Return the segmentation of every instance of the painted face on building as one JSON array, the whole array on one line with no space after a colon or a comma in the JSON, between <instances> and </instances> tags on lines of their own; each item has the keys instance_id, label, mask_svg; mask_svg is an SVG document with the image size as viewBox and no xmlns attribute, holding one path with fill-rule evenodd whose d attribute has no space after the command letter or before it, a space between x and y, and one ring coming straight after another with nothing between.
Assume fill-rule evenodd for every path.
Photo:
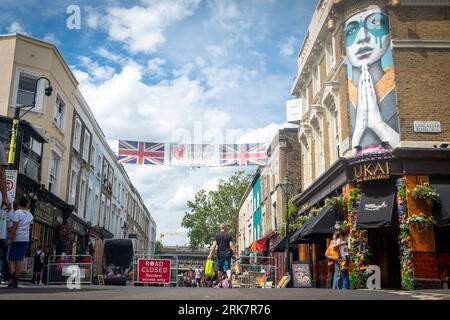
<instances>
[{"instance_id":1,"label":"painted face on building","mask_svg":"<svg viewBox=\"0 0 450 320\"><path fill-rule=\"evenodd\" d=\"M364 65L370 65L381 59L388 49L390 44L390 29L388 16L377 6L370 6L367 10L354 15L346 21L344 33L346 53L350 63L355 67L360 67Z\"/></svg>"}]
</instances>

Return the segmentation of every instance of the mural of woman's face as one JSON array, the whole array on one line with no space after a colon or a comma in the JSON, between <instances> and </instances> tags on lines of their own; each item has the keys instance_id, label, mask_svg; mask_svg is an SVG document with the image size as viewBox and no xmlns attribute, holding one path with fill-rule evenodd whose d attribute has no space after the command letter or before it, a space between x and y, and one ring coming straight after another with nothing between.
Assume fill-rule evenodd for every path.
<instances>
[{"instance_id":1,"label":"mural of woman's face","mask_svg":"<svg viewBox=\"0 0 450 320\"><path fill-rule=\"evenodd\" d=\"M388 16L377 6L371 6L365 11L359 13L353 16L346 21L344 32L346 52L348 59L352 66L356 67L360 67L364 65L370 65L381 59L388 49L390 44L390 29Z\"/></svg>"}]
</instances>

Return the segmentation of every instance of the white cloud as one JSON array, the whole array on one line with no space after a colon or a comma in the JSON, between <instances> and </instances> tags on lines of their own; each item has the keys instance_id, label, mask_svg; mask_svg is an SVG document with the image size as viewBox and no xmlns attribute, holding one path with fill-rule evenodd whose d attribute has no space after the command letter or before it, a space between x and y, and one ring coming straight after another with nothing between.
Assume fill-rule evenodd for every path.
<instances>
[{"instance_id":1,"label":"white cloud","mask_svg":"<svg viewBox=\"0 0 450 320\"><path fill-rule=\"evenodd\" d=\"M102 19L102 27L107 28L109 37L113 40L122 42L131 53L152 53L156 51L157 47L166 41L166 39L163 33L167 27L192 15L199 4L200 0L170 0L166 1L146 0L141 2L141 6L134 6L130 8L116 7L108 8L106 14Z\"/></svg>"},{"instance_id":2,"label":"white cloud","mask_svg":"<svg viewBox=\"0 0 450 320\"><path fill-rule=\"evenodd\" d=\"M294 36L290 36L289 38L283 40L283 42L280 46L280 55L285 56L283 57L288 57L292 56L295 52L295 45L296 45L298 41L297 40Z\"/></svg>"},{"instance_id":3,"label":"white cloud","mask_svg":"<svg viewBox=\"0 0 450 320\"><path fill-rule=\"evenodd\" d=\"M53 44L57 46L61 43L53 33L48 33L44 36L43 40L49 43Z\"/></svg>"},{"instance_id":4,"label":"white cloud","mask_svg":"<svg viewBox=\"0 0 450 320\"><path fill-rule=\"evenodd\" d=\"M21 25L19 22L15 21L14 20L8 29L8 33L12 34L15 33L19 33L27 35L28 34L25 30Z\"/></svg>"},{"instance_id":5,"label":"white cloud","mask_svg":"<svg viewBox=\"0 0 450 320\"><path fill-rule=\"evenodd\" d=\"M88 26L93 29L97 29L99 24L99 21L101 17L99 10L91 6L86 6L85 9L86 14L87 12L87 16L86 21Z\"/></svg>"},{"instance_id":6,"label":"white cloud","mask_svg":"<svg viewBox=\"0 0 450 320\"><path fill-rule=\"evenodd\" d=\"M111 79L115 72L115 69L109 66L100 66L97 62L93 61L88 57L84 56L80 56L79 59L83 67L86 68L89 74L93 79L95 81L103 81Z\"/></svg>"},{"instance_id":7,"label":"white cloud","mask_svg":"<svg viewBox=\"0 0 450 320\"><path fill-rule=\"evenodd\" d=\"M149 60L147 66L149 71L152 76L161 77L166 75L163 66L165 64L165 60L160 58L157 58Z\"/></svg>"},{"instance_id":8,"label":"white cloud","mask_svg":"<svg viewBox=\"0 0 450 320\"><path fill-rule=\"evenodd\" d=\"M126 59L121 56L110 51L106 48L105 47L101 47L96 50L96 54L106 59L119 64L124 64L126 61Z\"/></svg>"}]
</instances>

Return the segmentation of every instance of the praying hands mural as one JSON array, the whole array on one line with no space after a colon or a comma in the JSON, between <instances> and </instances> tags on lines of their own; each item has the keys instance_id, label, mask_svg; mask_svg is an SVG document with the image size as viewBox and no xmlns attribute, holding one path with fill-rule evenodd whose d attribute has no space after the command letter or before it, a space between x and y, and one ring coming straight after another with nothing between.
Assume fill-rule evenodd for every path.
<instances>
[{"instance_id":1,"label":"praying hands mural","mask_svg":"<svg viewBox=\"0 0 450 320\"><path fill-rule=\"evenodd\" d=\"M378 146L386 147L386 143L394 148L399 146L399 135L395 88L395 81L391 43L389 19L384 10L377 6L370 6L365 10L350 17L345 23L345 34L344 38L347 57L348 82L350 99L349 98L350 117L353 147L361 147L362 151Z\"/></svg>"}]
</instances>

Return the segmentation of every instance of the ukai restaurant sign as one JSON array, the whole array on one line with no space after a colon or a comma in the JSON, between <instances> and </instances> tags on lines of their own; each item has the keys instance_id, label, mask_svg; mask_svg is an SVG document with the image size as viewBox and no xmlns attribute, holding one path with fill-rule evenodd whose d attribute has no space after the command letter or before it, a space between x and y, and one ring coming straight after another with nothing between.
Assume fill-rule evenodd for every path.
<instances>
[{"instance_id":1,"label":"ukai restaurant sign","mask_svg":"<svg viewBox=\"0 0 450 320\"><path fill-rule=\"evenodd\" d=\"M373 161L366 163L362 163L355 165L352 169L352 176L354 181L359 182L369 181L373 180L388 179L390 176L390 166L388 161Z\"/></svg>"}]
</instances>

